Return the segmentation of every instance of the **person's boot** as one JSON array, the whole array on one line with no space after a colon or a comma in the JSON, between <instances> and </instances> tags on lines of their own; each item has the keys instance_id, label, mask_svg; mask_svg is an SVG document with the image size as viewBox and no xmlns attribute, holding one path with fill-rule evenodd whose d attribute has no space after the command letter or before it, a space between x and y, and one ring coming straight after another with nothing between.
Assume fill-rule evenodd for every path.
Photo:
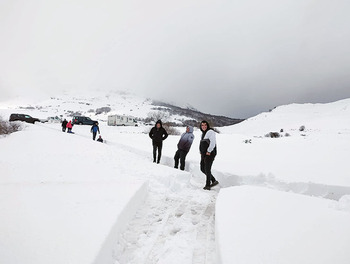
<instances>
[{"instance_id":1,"label":"person's boot","mask_svg":"<svg viewBox=\"0 0 350 264\"><path fill-rule=\"evenodd\" d=\"M219 184L220 183L216 180L209 186L212 187L213 187Z\"/></svg>"}]
</instances>

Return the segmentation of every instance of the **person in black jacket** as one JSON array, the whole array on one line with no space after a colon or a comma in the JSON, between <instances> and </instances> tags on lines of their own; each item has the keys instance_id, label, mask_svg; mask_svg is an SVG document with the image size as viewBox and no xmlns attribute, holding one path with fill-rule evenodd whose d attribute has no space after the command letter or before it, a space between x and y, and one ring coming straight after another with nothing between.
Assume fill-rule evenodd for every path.
<instances>
[{"instance_id":1,"label":"person in black jacket","mask_svg":"<svg viewBox=\"0 0 350 264\"><path fill-rule=\"evenodd\" d=\"M158 149L158 154L157 163L159 163L161 158L162 148L163 140L165 140L168 136L168 134L164 128L163 128L161 120L158 120L155 125L151 130L149 133L149 137L152 139L153 151L153 160L154 164L156 161L157 151Z\"/></svg>"},{"instance_id":2,"label":"person in black jacket","mask_svg":"<svg viewBox=\"0 0 350 264\"><path fill-rule=\"evenodd\" d=\"M201 157L200 168L202 172L206 175L206 184L203 189L208 190L215 186L219 183L214 177L211 172L211 168L214 161L215 157L217 154L216 139L216 135L215 131L211 128L208 122L204 120L205 121L202 121L200 125L200 129L202 133L200 144L200 151Z\"/></svg>"},{"instance_id":3,"label":"person in black jacket","mask_svg":"<svg viewBox=\"0 0 350 264\"><path fill-rule=\"evenodd\" d=\"M66 131L66 127L68 123L68 122L65 118L62 122L62 131L65 132Z\"/></svg>"}]
</instances>

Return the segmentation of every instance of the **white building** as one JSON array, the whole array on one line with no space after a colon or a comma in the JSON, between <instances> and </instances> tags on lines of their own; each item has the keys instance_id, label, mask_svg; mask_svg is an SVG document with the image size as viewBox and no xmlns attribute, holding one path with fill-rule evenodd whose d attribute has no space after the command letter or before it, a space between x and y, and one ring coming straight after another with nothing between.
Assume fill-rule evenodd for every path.
<instances>
[{"instance_id":1,"label":"white building","mask_svg":"<svg viewBox=\"0 0 350 264\"><path fill-rule=\"evenodd\" d=\"M111 115L109 116L108 117L108 125L111 126L137 126L137 123L134 117L130 116L120 115Z\"/></svg>"}]
</instances>

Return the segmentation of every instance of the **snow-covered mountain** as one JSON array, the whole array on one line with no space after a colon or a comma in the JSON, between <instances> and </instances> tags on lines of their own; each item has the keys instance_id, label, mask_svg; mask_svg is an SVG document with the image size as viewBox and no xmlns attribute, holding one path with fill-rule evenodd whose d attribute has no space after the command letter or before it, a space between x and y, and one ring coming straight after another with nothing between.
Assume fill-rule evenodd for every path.
<instances>
[{"instance_id":1,"label":"snow-covered mountain","mask_svg":"<svg viewBox=\"0 0 350 264\"><path fill-rule=\"evenodd\" d=\"M52 116L56 116L69 119L74 115L82 115L87 116L95 120L103 121L107 121L108 115L118 114L121 115L132 116L140 122L154 122L156 118L161 118L164 122L168 122L174 125L180 126L187 125L194 125L202 119L206 119L212 121L215 126L225 126L234 124L243 120L221 116L217 116L203 113L191 107L185 108L157 101L147 98L143 98L133 94L123 91L115 91L107 92L97 91L92 93L88 92L83 94L71 92L67 92L61 95L53 97L45 100L29 103L22 99L21 101L3 102L0 106L7 107L14 109L20 109L24 113L31 114L43 119Z\"/></svg>"}]
</instances>

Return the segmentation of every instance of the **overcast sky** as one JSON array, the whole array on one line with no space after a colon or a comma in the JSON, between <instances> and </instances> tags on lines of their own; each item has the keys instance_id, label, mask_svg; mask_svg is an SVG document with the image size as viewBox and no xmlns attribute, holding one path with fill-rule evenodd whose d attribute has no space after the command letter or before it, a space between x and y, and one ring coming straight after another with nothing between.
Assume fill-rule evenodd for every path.
<instances>
[{"instance_id":1,"label":"overcast sky","mask_svg":"<svg viewBox=\"0 0 350 264\"><path fill-rule=\"evenodd\" d=\"M175 1L153 0L0 0L0 101L21 94L37 93L53 95L65 90L91 90L95 89L118 90L130 90L139 95L184 105L188 104L204 112L243 118L249 117L279 105L296 102L327 102L350 97L350 0L226 0L179 0Z\"/></svg>"}]
</instances>

